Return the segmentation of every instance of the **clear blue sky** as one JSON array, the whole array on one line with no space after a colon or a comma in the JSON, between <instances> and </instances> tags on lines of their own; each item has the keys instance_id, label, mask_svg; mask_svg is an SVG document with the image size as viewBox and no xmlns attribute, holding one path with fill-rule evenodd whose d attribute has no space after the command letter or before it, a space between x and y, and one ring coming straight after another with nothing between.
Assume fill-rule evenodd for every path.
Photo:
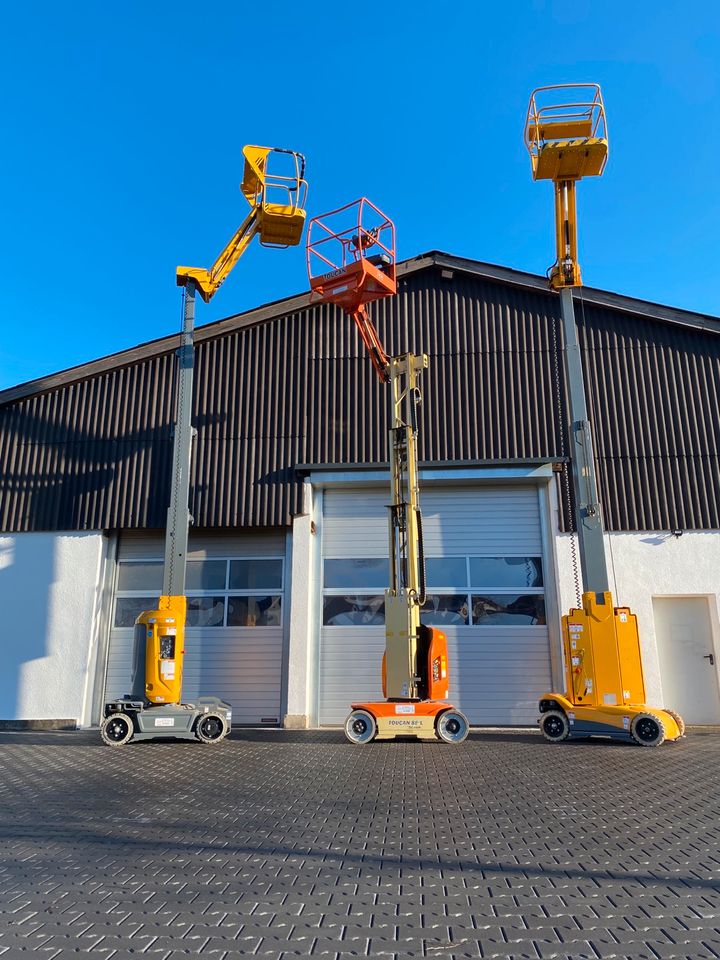
<instances>
[{"instance_id":1,"label":"clear blue sky","mask_svg":"<svg viewBox=\"0 0 720 960\"><path fill-rule=\"evenodd\" d=\"M174 332L180 324L180 292L173 283L176 264L209 266L246 213L238 188L245 142L301 149L307 156L311 216L365 194L395 219L402 259L435 249L542 274L553 260L552 187L532 182L521 134L529 93L538 84L593 80L603 85L612 150L605 176L581 183L579 199L581 263L586 284L718 316L720 67L720 8L716 2L544 0L354 3L217 0L208 4L172 0L54 3L4 4L0 74L4 95L0 168L3 226L0 240L4 282L1 312L0 389ZM199 324L307 289L303 249L269 251L254 245L209 306L198 303Z\"/></svg>"}]
</instances>

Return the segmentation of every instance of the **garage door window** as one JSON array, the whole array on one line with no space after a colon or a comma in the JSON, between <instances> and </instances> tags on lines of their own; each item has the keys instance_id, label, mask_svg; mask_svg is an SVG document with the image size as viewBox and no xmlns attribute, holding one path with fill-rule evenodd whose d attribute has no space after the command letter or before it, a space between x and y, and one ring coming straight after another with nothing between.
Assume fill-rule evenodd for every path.
<instances>
[{"instance_id":1,"label":"garage door window","mask_svg":"<svg viewBox=\"0 0 720 960\"><path fill-rule=\"evenodd\" d=\"M438 626L508 626L545 625L545 617L542 562L540 557L501 557L461 556L457 557L428 558L426 562L427 598L422 614L424 624ZM324 560L323 621L324 626L382 625L384 621L384 593L389 577L388 560L375 558L344 558Z\"/></svg>"},{"instance_id":2,"label":"garage door window","mask_svg":"<svg viewBox=\"0 0 720 960\"><path fill-rule=\"evenodd\" d=\"M188 560L186 574L186 592L188 603L187 626L205 628L282 626L283 560L279 558L237 559L233 558ZM162 586L163 564L161 560L128 561L118 563L114 627L131 629L139 613L155 608Z\"/></svg>"},{"instance_id":3,"label":"garage door window","mask_svg":"<svg viewBox=\"0 0 720 960\"><path fill-rule=\"evenodd\" d=\"M540 557L469 557L470 586L472 590L471 599L471 614L473 624L480 626L523 626L542 625L546 624L542 564Z\"/></svg>"}]
</instances>

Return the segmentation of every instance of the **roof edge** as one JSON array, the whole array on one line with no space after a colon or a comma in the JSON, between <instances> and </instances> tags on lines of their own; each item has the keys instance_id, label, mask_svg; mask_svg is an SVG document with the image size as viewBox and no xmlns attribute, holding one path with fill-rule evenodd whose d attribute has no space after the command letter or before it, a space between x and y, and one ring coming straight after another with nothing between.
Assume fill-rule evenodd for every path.
<instances>
[{"instance_id":1,"label":"roof edge","mask_svg":"<svg viewBox=\"0 0 720 960\"><path fill-rule=\"evenodd\" d=\"M720 317L686 310L584 285L576 289L580 292L574 294L575 299L668 322L720 333ZM530 288L551 296L558 296L549 286L545 277L511 268L473 260L438 251L431 251L414 258L420 265L415 269L423 269L430 265L456 269L474 275ZM405 261L402 266L409 265L416 261Z\"/></svg>"},{"instance_id":2,"label":"roof edge","mask_svg":"<svg viewBox=\"0 0 720 960\"><path fill-rule=\"evenodd\" d=\"M177 349L180 344L180 331L169 335L11 387L0 391L0 405L50 390ZM507 267L487 263L433 250L402 261L397 266L397 277L402 278L432 267L459 271L475 276L531 289L551 297L558 296L549 287L545 277ZM578 300L662 321L720 334L720 318L688 311L589 287L581 287ZM197 326L194 333L196 343L233 331L266 322L311 307L310 291L269 303L251 310Z\"/></svg>"}]
</instances>

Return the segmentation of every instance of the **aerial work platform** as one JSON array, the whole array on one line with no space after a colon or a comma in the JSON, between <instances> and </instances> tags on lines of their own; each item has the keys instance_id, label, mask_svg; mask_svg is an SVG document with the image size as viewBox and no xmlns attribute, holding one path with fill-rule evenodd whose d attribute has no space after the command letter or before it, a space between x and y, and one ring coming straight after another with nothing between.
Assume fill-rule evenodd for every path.
<instances>
[{"instance_id":1,"label":"aerial work platform","mask_svg":"<svg viewBox=\"0 0 720 960\"><path fill-rule=\"evenodd\" d=\"M597 84L579 84L570 86L557 85L538 88L531 96L525 127L525 142L531 157L533 178L537 180L576 180L584 177L601 175L607 162L609 148L605 111L600 88Z\"/></svg>"}]
</instances>

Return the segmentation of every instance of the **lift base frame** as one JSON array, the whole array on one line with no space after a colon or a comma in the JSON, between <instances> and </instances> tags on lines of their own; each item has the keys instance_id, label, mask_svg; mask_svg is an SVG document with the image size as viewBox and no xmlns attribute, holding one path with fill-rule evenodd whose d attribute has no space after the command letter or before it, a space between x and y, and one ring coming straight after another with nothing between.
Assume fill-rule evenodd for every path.
<instances>
[{"instance_id":1,"label":"lift base frame","mask_svg":"<svg viewBox=\"0 0 720 960\"><path fill-rule=\"evenodd\" d=\"M575 704L562 694L548 692L541 697L539 706L541 714L537 722L541 724L545 714L552 710L564 713L568 720L569 734L562 739L577 739L598 736L628 742L637 742L632 733L633 721L642 716L650 716L660 721L664 730L666 741L673 742L684 736L684 725L676 713L643 704L602 705L588 706Z\"/></svg>"},{"instance_id":2,"label":"lift base frame","mask_svg":"<svg viewBox=\"0 0 720 960\"><path fill-rule=\"evenodd\" d=\"M365 710L373 716L377 725L377 733L373 740L390 740L395 738L412 736L422 740L439 740L437 732L437 721L440 714L448 711L457 712L456 708L446 701L427 700L421 701L383 701L352 703L351 710Z\"/></svg>"},{"instance_id":3,"label":"lift base frame","mask_svg":"<svg viewBox=\"0 0 720 960\"><path fill-rule=\"evenodd\" d=\"M156 705L136 700L121 698L108 702L105 706L104 717L108 719L115 714L124 714L133 721L133 735L127 742L161 739L183 739L196 741L200 739L196 733L197 722L205 715L216 714L224 720L226 731L218 740L224 739L230 731L232 716L232 706L218 697L201 697L194 703L181 703Z\"/></svg>"}]
</instances>

